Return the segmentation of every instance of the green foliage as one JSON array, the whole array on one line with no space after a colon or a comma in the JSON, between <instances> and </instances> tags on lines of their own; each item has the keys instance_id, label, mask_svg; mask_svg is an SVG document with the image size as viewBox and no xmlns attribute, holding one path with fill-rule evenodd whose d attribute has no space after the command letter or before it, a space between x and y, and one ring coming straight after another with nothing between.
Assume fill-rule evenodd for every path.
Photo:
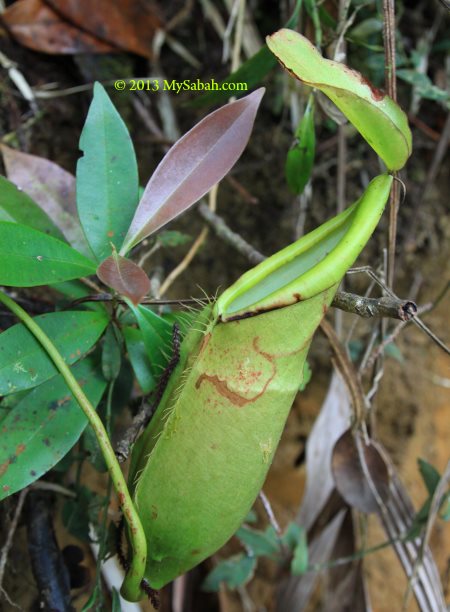
<instances>
[{"instance_id":1,"label":"green foliage","mask_svg":"<svg viewBox=\"0 0 450 612\"><path fill-rule=\"evenodd\" d=\"M294 194L298 195L302 193L310 178L314 162L315 152L314 108L314 99L312 95L308 99L307 107L295 133L295 141L287 156L285 168L286 179L291 190Z\"/></svg>"},{"instance_id":2,"label":"green foliage","mask_svg":"<svg viewBox=\"0 0 450 612\"><path fill-rule=\"evenodd\" d=\"M113 244L119 251L138 203L138 173L134 149L126 126L101 85L97 82L94 87L94 97L80 139L80 148L84 154L77 163L77 204L80 221L87 240L98 261L102 261L111 254Z\"/></svg>"},{"instance_id":3,"label":"green foliage","mask_svg":"<svg viewBox=\"0 0 450 612\"><path fill-rule=\"evenodd\" d=\"M44 211L25 193L5 178L0 175L0 220L14 222L29 226L41 232L52 236L64 241L64 236Z\"/></svg>"},{"instance_id":4,"label":"green foliage","mask_svg":"<svg viewBox=\"0 0 450 612\"><path fill-rule=\"evenodd\" d=\"M268 37L267 43L282 65L306 84L319 89L333 101L382 159L389 170L398 170L405 164L412 150L411 133L409 129L406 115L393 100L374 87L359 73L349 70L345 65L323 58L307 38L291 30L283 29Z\"/></svg>"},{"instance_id":5,"label":"green foliage","mask_svg":"<svg viewBox=\"0 0 450 612\"><path fill-rule=\"evenodd\" d=\"M14 407L2 421L2 434L0 444L0 456L7 459L2 464L0 471L0 499L7 497L38 479L60 461L76 442L87 424L87 419L68 390L63 377L58 375L30 392ZM106 382L98 372L98 365L92 358L88 358L73 368L75 376L92 404L96 406L100 400L106 387Z\"/></svg>"},{"instance_id":6,"label":"green foliage","mask_svg":"<svg viewBox=\"0 0 450 612\"><path fill-rule=\"evenodd\" d=\"M4 221L0 221L0 259L2 263L0 270L0 284L8 286L21 287L29 287L41 285L49 285L89 275L95 273L95 264L64 242L51 236L21 224Z\"/></svg>"},{"instance_id":7,"label":"green foliage","mask_svg":"<svg viewBox=\"0 0 450 612\"><path fill-rule=\"evenodd\" d=\"M7 395L35 387L56 375L57 370L53 362L37 340L23 324L17 324L4 331L0 336L1 349L0 354L0 395ZM62 356L69 365L75 363L80 359L93 347L103 332L108 322L107 314L99 312L68 311L51 313L39 316L34 319L53 341Z\"/></svg>"},{"instance_id":8,"label":"green foliage","mask_svg":"<svg viewBox=\"0 0 450 612\"><path fill-rule=\"evenodd\" d=\"M263 532L243 526L235 534L238 539L243 543L247 550L251 550L254 556L266 556L271 557L280 553L280 543L274 529L270 526Z\"/></svg>"},{"instance_id":9,"label":"green foliage","mask_svg":"<svg viewBox=\"0 0 450 612\"><path fill-rule=\"evenodd\" d=\"M191 236L178 231L170 230L166 230L159 233L157 239L161 246L171 248L175 247L180 246L189 242L192 240Z\"/></svg>"},{"instance_id":10,"label":"green foliage","mask_svg":"<svg viewBox=\"0 0 450 612\"><path fill-rule=\"evenodd\" d=\"M256 557L244 554L240 554L219 563L216 567L207 577L203 583L202 588L206 591L218 591L220 587L221 583L225 583L229 588L234 589L247 583L253 576L256 566Z\"/></svg>"},{"instance_id":11,"label":"green foliage","mask_svg":"<svg viewBox=\"0 0 450 612\"><path fill-rule=\"evenodd\" d=\"M90 533L90 524L97 528L98 524L98 516L99 510L105 506L105 498L95 493L90 489L84 486L76 486L76 498L66 500L62 510L62 517L65 528L75 537L87 543L91 542Z\"/></svg>"},{"instance_id":12,"label":"green foliage","mask_svg":"<svg viewBox=\"0 0 450 612\"><path fill-rule=\"evenodd\" d=\"M114 326L112 325L108 327L105 335L102 354L102 373L106 380L111 381L117 378L121 365L121 347Z\"/></svg>"}]
</instances>

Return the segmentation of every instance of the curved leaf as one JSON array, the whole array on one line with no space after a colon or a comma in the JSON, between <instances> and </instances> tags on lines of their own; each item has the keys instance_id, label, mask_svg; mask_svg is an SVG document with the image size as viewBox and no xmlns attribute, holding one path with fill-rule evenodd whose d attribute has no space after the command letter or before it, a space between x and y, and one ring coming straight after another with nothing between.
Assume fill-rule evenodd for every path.
<instances>
[{"instance_id":1,"label":"curved leaf","mask_svg":"<svg viewBox=\"0 0 450 612\"><path fill-rule=\"evenodd\" d=\"M142 338L151 366L152 374L155 378L162 373L167 364L169 354L171 349L172 331L172 325L150 309L142 305L134 306L130 301L126 301L133 312L135 316L142 334Z\"/></svg>"},{"instance_id":2,"label":"curved leaf","mask_svg":"<svg viewBox=\"0 0 450 612\"><path fill-rule=\"evenodd\" d=\"M77 217L75 177L55 163L44 158L24 153L0 144L0 146L8 178L16 184L36 202L39 206L51 219L54 224L62 233L70 244L85 255L90 256L91 252L87 244ZM31 226L31 223L15 219L20 222ZM51 235L60 237L60 233ZM35 229L41 229L34 224Z\"/></svg>"},{"instance_id":3,"label":"curved leaf","mask_svg":"<svg viewBox=\"0 0 450 612\"><path fill-rule=\"evenodd\" d=\"M80 139L80 148L84 154L77 162L77 203L79 216L86 238L98 260L102 261L112 253L111 243L119 250L132 219L138 202L138 174L135 153L128 130L104 89L98 82L94 84L94 97Z\"/></svg>"},{"instance_id":4,"label":"curved leaf","mask_svg":"<svg viewBox=\"0 0 450 612\"><path fill-rule=\"evenodd\" d=\"M123 254L136 244L182 213L198 200L226 175L241 155L249 139L256 113L265 89L261 88L249 95L235 102L220 108L206 117L176 142L160 163L147 185L125 239L121 253Z\"/></svg>"},{"instance_id":5,"label":"curved leaf","mask_svg":"<svg viewBox=\"0 0 450 612\"><path fill-rule=\"evenodd\" d=\"M89 275L95 273L95 264L68 245L64 242L21 224L0 221L0 284L8 286L27 287L42 285L48 285Z\"/></svg>"},{"instance_id":6,"label":"curved leaf","mask_svg":"<svg viewBox=\"0 0 450 612\"><path fill-rule=\"evenodd\" d=\"M153 375L151 366L144 343L141 330L130 326L124 326L122 329L127 349L129 359L136 378L144 394L148 394L155 386L155 379Z\"/></svg>"},{"instance_id":7,"label":"curved leaf","mask_svg":"<svg viewBox=\"0 0 450 612\"><path fill-rule=\"evenodd\" d=\"M33 200L32 198L11 182L0 175L0 220L20 223L31 227L44 233L63 240L64 236L47 215Z\"/></svg>"},{"instance_id":8,"label":"curved leaf","mask_svg":"<svg viewBox=\"0 0 450 612\"><path fill-rule=\"evenodd\" d=\"M32 483L58 463L77 441L87 424L87 418L68 389L60 374L29 393L16 405L2 422L2 435L0 439L0 500ZM73 372L91 403L96 406L100 400L106 387L106 382L103 378L96 362L90 357L74 367Z\"/></svg>"},{"instance_id":9,"label":"curved leaf","mask_svg":"<svg viewBox=\"0 0 450 612\"><path fill-rule=\"evenodd\" d=\"M0 395L6 395L34 387L39 385L58 373L52 361L40 344L27 328L22 324L16 324L0 334ZM68 311L51 313L39 316L34 319L53 342L67 363L72 364L82 358L85 353L91 349L103 332L108 322L108 318L104 312L92 311Z\"/></svg>"},{"instance_id":10,"label":"curved leaf","mask_svg":"<svg viewBox=\"0 0 450 612\"><path fill-rule=\"evenodd\" d=\"M132 261L121 256L114 252L113 254L102 262L97 269L97 276L104 284L116 290L119 294L127 297L136 305L140 302L145 295L150 292L150 280L142 268Z\"/></svg>"},{"instance_id":11,"label":"curved leaf","mask_svg":"<svg viewBox=\"0 0 450 612\"><path fill-rule=\"evenodd\" d=\"M312 87L318 88L330 98L383 160L389 170L397 170L403 167L412 150L411 134L405 114L391 98L376 88L359 73L338 62L324 59L308 39L291 30L282 29L266 39L270 49L290 74Z\"/></svg>"},{"instance_id":12,"label":"curved leaf","mask_svg":"<svg viewBox=\"0 0 450 612\"><path fill-rule=\"evenodd\" d=\"M295 140L294 144L288 153L285 166L285 171L286 177L289 187L293 193L297 195L302 193L310 177L314 162L315 152L314 110L314 99L311 94L304 114L295 133Z\"/></svg>"}]
</instances>

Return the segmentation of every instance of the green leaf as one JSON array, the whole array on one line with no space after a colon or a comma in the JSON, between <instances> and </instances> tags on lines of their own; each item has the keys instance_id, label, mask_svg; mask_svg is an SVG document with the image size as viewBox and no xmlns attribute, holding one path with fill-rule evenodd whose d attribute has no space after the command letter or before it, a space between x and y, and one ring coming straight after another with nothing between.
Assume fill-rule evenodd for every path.
<instances>
[{"instance_id":1,"label":"green leaf","mask_svg":"<svg viewBox=\"0 0 450 612\"><path fill-rule=\"evenodd\" d=\"M450 521L450 492L448 492L444 497L441 504L439 515L441 519L447 522Z\"/></svg>"},{"instance_id":2,"label":"green leaf","mask_svg":"<svg viewBox=\"0 0 450 612\"><path fill-rule=\"evenodd\" d=\"M281 538L282 543L286 546L293 550L294 550L301 540L304 529L294 522L290 522L287 527Z\"/></svg>"},{"instance_id":3,"label":"green leaf","mask_svg":"<svg viewBox=\"0 0 450 612\"><path fill-rule=\"evenodd\" d=\"M291 30L283 29L268 37L267 44L283 66L294 76L308 85L319 89L331 99L383 160L389 170L397 170L403 167L412 150L411 134L405 114L393 100L372 85L359 73L340 63L323 58L308 39Z\"/></svg>"},{"instance_id":4,"label":"green leaf","mask_svg":"<svg viewBox=\"0 0 450 612\"><path fill-rule=\"evenodd\" d=\"M148 394L155 387L155 379L153 375L151 366L144 343L141 330L130 326L126 326L122 330L124 336L128 354L134 374L144 394Z\"/></svg>"},{"instance_id":5,"label":"green leaf","mask_svg":"<svg viewBox=\"0 0 450 612\"><path fill-rule=\"evenodd\" d=\"M89 275L95 273L95 264L62 241L23 225L4 221L0 221L0 284L8 286L27 287L42 285L48 285Z\"/></svg>"},{"instance_id":6,"label":"green leaf","mask_svg":"<svg viewBox=\"0 0 450 612\"><path fill-rule=\"evenodd\" d=\"M425 484L428 492L430 496L432 496L440 480L440 475L436 468L426 461L420 458L418 460L419 470Z\"/></svg>"},{"instance_id":7,"label":"green leaf","mask_svg":"<svg viewBox=\"0 0 450 612\"><path fill-rule=\"evenodd\" d=\"M0 175L0 221L8 221L22 224L30 227L64 241L63 233L58 229L47 215L28 195L5 178Z\"/></svg>"},{"instance_id":8,"label":"green leaf","mask_svg":"<svg viewBox=\"0 0 450 612\"><path fill-rule=\"evenodd\" d=\"M300 575L306 572L308 565L308 548L307 546L306 531L300 527L301 531L298 535L298 541L296 546L294 550L293 558L291 562L291 571L293 575Z\"/></svg>"},{"instance_id":9,"label":"green leaf","mask_svg":"<svg viewBox=\"0 0 450 612\"><path fill-rule=\"evenodd\" d=\"M411 69L399 69L397 72L397 76L408 83L414 86L418 95L423 98L445 103L449 104L450 98L450 92L442 89L434 85L427 75Z\"/></svg>"},{"instance_id":10,"label":"green leaf","mask_svg":"<svg viewBox=\"0 0 450 612\"><path fill-rule=\"evenodd\" d=\"M308 569L308 552L306 536L306 532L304 528L293 522L290 522L287 528L281 539L284 545L288 546L293 552L293 557L291 563L291 571L293 575L301 575Z\"/></svg>"},{"instance_id":11,"label":"green leaf","mask_svg":"<svg viewBox=\"0 0 450 612\"><path fill-rule=\"evenodd\" d=\"M226 584L230 589L234 589L239 586L245 585L253 576L256 566L256 557L240 554L219 563L208 575L202 585L202 590L215 592L219 591L221 582Z\"/></svg>"},{"instance_id":12,"label":"green leaf","mask_svg":"<svg viewBox=\"0 0 450 612\"><path fill-rule=\"evenodd\" d=\"M246 523L253 524L257 522L258 518L258 517L256 513L253 509L251 509L245 518L244 523Z\"/></svg>"},{"instance_id":13,"label":"green leaf","mask_svg":"<svg viewBox=\"0 0 450 612\"><path fill-rule=\"evenodd\" d=\"M22 324L16 324L0 334L0 395L7 395L38 386L58 373L52 361L33 334ZM37 316L34 320L51 339L67 363L71 364L77 362L88 351L92 348L103 332L108 322L107 313L84 311L64 311Z\"/></svg>"},{"instance_id":14,"label":"green leaf","mask_svg":"<svg viewBox=\"0 0 450 612\"><path fill-rule=\"evenodd\" d=\"M168 355L171 349L172 327L169 323L155 313L150 309L142 305L134 306L131 301L126 299L127 303L135 316L142 334L142 337L147 354L150 361L153 376L159 376L166 366L168 359Z\"/></svg>"},{"instance_id":15,"label":"green leaf","mask_svg":"<svg viewBox=\"0 0 450 612\"><path fill-rule=\"evenodd\" d=\"M76 490L77 495L76 499L68 499L65 503L62 510L62 520L65 528L73 535L82 541L89 543L91 541L90 536L90 529L89 522L98 527L99 514L99 510L105 507L105 499L88 488L84 486L78 486Z\"/></svg>"},{"instance_id":16,"label":"green leaf","mask_svg":"<svg viewBox=\"0 0 450 612\"><path fill-rule=\"evenodd\" d=\"M391 357L401 363L404 363L405 360L400 349L396 343L392 342L385 347L384 352L386 357Z\"/></svg>"},{"instance_id":17,"label":"green leaf","mask_svg":"<svg viewBox=\"0 0 450 612\"><path fill-rule=\"evenodd\" d=\"M312 95L309 98L305 112L299 124L295 134L295 141L293 146L288 153L285 168L285 174L289 187L294 194L299 195L304 189L310 178L314 162L315 152L314 110L314 99Z\"/></svg>"},{"instance_id":18,"label":"green leaf","mask_svg":"<svg viewBox=\"0 0 450 612\"><path fill-rule=\"evenodd\" d=\"M257 556L268 556L270 557L279 554L280 550L279 540L276 533L272 527L270 527L264 532L248 528L249 527L242 526L235 534L238 539L245 545Z\"/></svg>"},{"instance_id":19,"label":"green leaf","mask_svg":"<svg viewBox=\"0 0 450 612\"><path fill-rule=\"evenodd\" d=\"M134 149L126 126L100 83L94 83L94 97L80 139L80 148L84 154L79 160L77 166L77 204L80 221L88 242L100 262L112 253L111 243L119 250L134 214L138 201L138 173Z\"/></svg>"},{"instance_id":20,"label":"green leaf","mask_svg":"<svg viewBox=\"0 0 450 612\"><path fill-rule=\"evenodd\" d=\"M121 350L114 327L110 324L105 334L102 355L102 372L106 380L111 381L117 378L121 365Z\"/></svg>"},{"instance_id":21,"label":"green leaf","mask_svg":"<svg viewBox=\"0 0 450 612\"><path fill-rule=\"evenodd\" d=\"M119 593L118 592L114 587L112 590L112 612L122 612L120 597Z\"/></svg>"},{"instance_id":22,"label":"green leaf","mask_svg":"<svg viewBox=\"0 0 450 612\"><path fill-rule=\"evenodd\" d=\"M315 43L320 49L322 45L322 32L320 20L319 13L316 0L305 0L305 7L307 12L313 23L315 32Z\"/></svg>"},{"instance_id":23,"label":"green leaf","mask_svg":"<svg viewBox=\"0 0 450 612\"><path fill-rule=\"evenodd\" d=\"M82 434L81 444L84 452L86 453L89 464L99 473L105 473L107 470L107 466L97 440L96 435L91 427L87 427Z\"/></svg>"},{"instance_id":24,"label":"green leaf","mask_svg":"<svg viewBox=\"0 0 450 612\"><path fill-rule=\"evenodd\" d=\"M171 248L185 244L192 241L192 237L184 233L178 231L170 230L166 230L159 233L157 237L158 242L164 247L169 247Z\"/></svg>"},{"instance_id":25,"label":"green leaf","mask_svg":"<svg viewBox=\"0 0 450 612\"><path fill-rule=\"evenodd\" d=\"M0 500L32 483L48 471L74 446L87 424L87 418L70 392L62 376L58 375L32 391L9 413L2 423L2 435L0 439ZM98 366L95 360L88 358L73 368L75 377L92 404L96 406L100 400L106 386L106 382L98 371Z\"/></svg>"},{"instance_id":26,"label":"green leaf","mask_svg":"<svg viewBox=\"0 0 450 612\"><path fill-rule=\"evenodd\" d=\"M253 88L257 86L263 79L276 65L276 61L267 47L263 46L252 57L247 60L235 71L219 83L218 89L199 96L189 102L189 106L196 107L214 105L226 101L232 95L238 98L247 93ZM245 84L245 89L233 89L242 83Z\"/></svg>"},{"instance_id":27,"label":"green leaf","mask_svg":"<svg viewBox=\"0 0 450 612\"><path fill-rule=\"evenodd\" d=\"M88 288L85 284L80 281L74 280L75 281L70 281L59 283L52 285L52 289L56 291L66 298L66 300L61 300L65 306L69 303L79 299L84 298L92 294L92 290ZM95 310L105 313L106 311L104 304L101 302L94 302L85 301L82 307L86 309Z\"/></svg>"},{"instance_id":28,"label":"green leaf","mask_svg":"<svg viewBox=\"0 0 450 612\"><path fill-rule=\"evenodd\" d=\"M366 42L370 35L377 34L381 34L383 30L383 22L380 18L376 17L371 17L362 21L348 31L348 37L352 39L360 39Z\"/></svg>"}]
</instances>

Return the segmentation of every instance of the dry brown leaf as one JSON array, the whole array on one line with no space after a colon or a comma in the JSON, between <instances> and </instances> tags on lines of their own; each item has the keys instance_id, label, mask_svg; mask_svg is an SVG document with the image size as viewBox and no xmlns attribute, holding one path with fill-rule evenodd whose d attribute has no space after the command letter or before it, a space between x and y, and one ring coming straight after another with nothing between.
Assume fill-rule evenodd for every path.
<instances>
[{"instance_id":1,"label":"dry brown leaf","mask_svg":"<svg viewBox=\"0 0 450 612\"><path fill-rule=\"evenodd\" d=\"M56 12L41 0L19 0L4 11L1 18L6 27L15 39L21 44L36 51L52 54L106 53L118 50L110 45L79 29L66 21Z\"/></svg>"},{"instance_id":2,"label":"dry brown leaf","mask_svg":"<svg viewBox=\"0 0 450 612\"><path fill-rule=\"evenodd\" d=\"M45 0L51 6L73 24L90 33L99 39L131 52L147 57L151 56L153 34L163 26L155 0L98 0L94 3L90 0Z\"/></svg>"},{"instance_id":3,"label":"dry brown leaf","mask_svg":"<svg viewBox=\"0 0 450 612\"><path fill-rule=\"evenodd\" d=\"M365 439L361 432L353 432L349 429L342 435L334 446L332 460L332 470L336 488L345 501L352 507L366 513L380 512L380 500L384 503L389 495L389 471L383 457L374 441Z\"/></svg>"}]
</instances>

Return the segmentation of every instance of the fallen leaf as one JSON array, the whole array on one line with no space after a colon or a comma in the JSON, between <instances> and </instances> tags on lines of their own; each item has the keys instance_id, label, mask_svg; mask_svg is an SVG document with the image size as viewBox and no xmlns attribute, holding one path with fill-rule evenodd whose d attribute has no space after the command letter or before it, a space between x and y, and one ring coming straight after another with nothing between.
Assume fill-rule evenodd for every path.
<instances>
[{"instance_id":1,"label":"fallen leaf","mask_svg":"<svg viewBox=\"0 0 450 612\"><path fill-rule=\"evenodd\" d=\"M352 507L366 513L376 513L381 512L381 502L385 503L389 496L389 470L377 444L372 440L366 440L360 432L353 432L349 429L342 435L334 446L332 460L332 470L336 488L345 501Z\"/></svg>"},{"instance_id":2,"label":"fallen leaf","mask_svg":"<svg viewBox=\"0 0 450 612\"><path fill-rule=\"evenodd\" d=\"M108 53L118 49L67 22L60 15L41 0L19 0L6 9L1 16L1 20L14 38L22 45L36 51L53 54L102 53Z\"/></svg>"},{"instance_id":3,"label":"fallen leaf","mask_svg":"<svg viewBox=\"0 0 450 612\"><path fill-rule=\"evenodd\" d=\"M154 0L113 0L98 0L94 3L90 0L46 0L56 11L81 29L86 31L103 41L110 43L125 50L147 57L151 56L153 34L162 27L162 21L158 13L156 4Z\"/></svg>"}]
</instances>

